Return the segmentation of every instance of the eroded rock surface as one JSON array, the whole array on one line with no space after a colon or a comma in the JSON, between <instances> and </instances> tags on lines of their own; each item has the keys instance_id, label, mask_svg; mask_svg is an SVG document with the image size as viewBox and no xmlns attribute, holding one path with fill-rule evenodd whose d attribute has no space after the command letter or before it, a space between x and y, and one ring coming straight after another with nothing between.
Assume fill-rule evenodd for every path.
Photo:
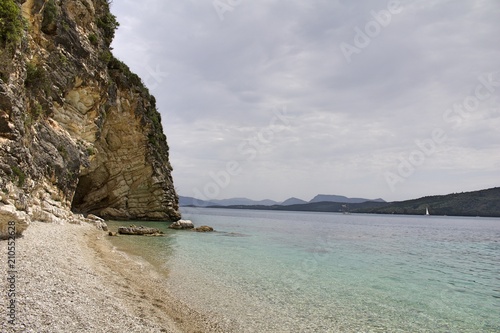
<instances>
[{"instance_id":1,"label":"eroded rock surface","mask_svg":"<svg viewBox=\"0 0 500 333\"><path fill-rule=\"evenodd\" d=\"M109 47L117 24L106 0L32 0L24 1L4 0L15 3L28 26L17 40L0 39L0 200L28 216L28 220L33 219L49 222L80 221L73 213L86 214L90 213L103 218L176 221L180 219L177 194L174 189L169 160L169 150L154 99L137 76L124 64L112 56Z\"/></svg>"}]
</instances>

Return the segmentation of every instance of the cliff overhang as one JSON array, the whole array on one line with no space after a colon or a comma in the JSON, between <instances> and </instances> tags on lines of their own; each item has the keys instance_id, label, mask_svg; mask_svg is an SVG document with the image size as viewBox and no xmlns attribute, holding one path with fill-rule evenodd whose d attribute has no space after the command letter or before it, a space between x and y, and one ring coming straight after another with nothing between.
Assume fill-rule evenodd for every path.
<instances>
[{"instance_id":1,"label":"cliff overhang","mask_svg":"<svg viewBox=\"0 0 500 333\"><path fill-rule=\"evenodd\" d=\"M31 219L53 222L72 219L75 214L91 214L110 219L150 220L176 221L180 219L178 200L173 184L168 146L154 98L141 81L127 66L112 55L110 45L118 24L111 12L107 0L28 0L24 1L4 0L0 6L6 7L0 13L9 13L12 27L0 26L0 205L15 206L18 211L26 212Z\"/></svg>"}]
</instances>

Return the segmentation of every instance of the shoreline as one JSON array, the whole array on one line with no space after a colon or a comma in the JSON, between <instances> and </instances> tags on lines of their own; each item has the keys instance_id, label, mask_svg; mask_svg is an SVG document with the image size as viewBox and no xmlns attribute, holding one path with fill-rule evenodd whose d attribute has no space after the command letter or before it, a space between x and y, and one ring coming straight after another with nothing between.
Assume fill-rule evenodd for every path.
<instances>
[{"instance_id":1,"label":"shoreline","mask_svg":"<svg viewBox=\"0 0 500 333\"><path fill-rule=\"evenodd\" d=\"M153 266L144 259L132 257L116 249L107 238L107 234L88 224L77 225L73 224L60 225L34 222L16 242L16 291L15 295L16 313L15 325L8 323L7 311L8 299L6 293L0 297L1 331L20 332L168 332L176 333L191 332L228 332L228 328L224 328L212 318L192 309L186 304L174 298L166 288L166 277ZM0 261L2 275L0 286L1 290L7 290L7 242L0 242L2 250Z\"/></svg>"}]
</instances>

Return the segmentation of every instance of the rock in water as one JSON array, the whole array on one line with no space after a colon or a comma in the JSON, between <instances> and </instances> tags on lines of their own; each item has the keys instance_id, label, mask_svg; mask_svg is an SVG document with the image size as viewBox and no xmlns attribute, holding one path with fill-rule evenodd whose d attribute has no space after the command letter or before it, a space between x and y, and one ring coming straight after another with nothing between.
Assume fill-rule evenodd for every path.
<instances>
[{"instance_id":1,"label":"rock in water","mask_svg":"<svg viewBox=\"0 0 500 333\"><path fill-rule=\"evenodd\" d=\"M151 228L143 226L135 227L137 226L131 226L129 227L119 227L118 229L118 233L120 234L133 235L159 235L164 233L158 229L154 228Z\"/></svg>"},{"instance_id":2,"label":"rock in water","mask_svg":"<svg viewBox=\"0 0 500 333\"><path fill-rule=\"evenodd\" d=\"M188 220L179 220L177 221L172 223L169 227L169 228L174 229L193 229L194 227L192 221Z\"/></svg>"},{"instance_id":3,"label":"rock in water","mask_svg":"<svg viewBox=\"0 0 500 333\"><path fill-rule=\"evenodd\" d=\"M197 232L212 232L215 230L212 227L208 226L202 226L192 229Z\"/></svg>"}]
</instances>

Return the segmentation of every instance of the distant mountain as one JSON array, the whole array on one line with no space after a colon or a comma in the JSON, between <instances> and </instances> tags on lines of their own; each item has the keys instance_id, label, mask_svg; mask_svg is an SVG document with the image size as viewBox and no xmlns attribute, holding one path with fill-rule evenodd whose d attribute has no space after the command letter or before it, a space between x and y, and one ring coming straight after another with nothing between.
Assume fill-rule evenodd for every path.
<instances>
[{"instance_id":1,"label":"distant mountain","mask_svg":"<svg viewBox=\"0 0 500 333\"><path fill-rule=\"evenodd\" d=\"M257 201L246 198L216 199L208 201L198 199L191 197L179 196L179 206L196 206L200 207L217 206L223 206L240 205L244 206L253 205L258 205L269 206L278 204L278 202L271 200L261 200Z\"/></svg>"},{"instance_id":2,"label":"distant mountain","mask_svg":"<svg viewBox=\"0 0 500 333\"><path fill-rule=\"evenodd\" d=\"M331 195L319 194L309 201L309 203L324 202L350 203L361 203L370 201L373 202L384 202L386 201L380 198L376 199L354 198L349 198L344 196L336 195Z\"/></svg>"},{"instance_id":3,"label":"distant mountain","mask_svg":"<svg viewBox=\"0 0 500 333\"><path fill-rule=\"evenodd\" d=\"M296 204L284 205L286 201L279 205L266 206L264 205L237 205L227 206L224 208L237 209L249 209L264 210L299 211L328 212L372 213L383 214L395 214L424 215L427 207L431 215L468 216L500 217L500 187L470 192L456 193L445 195L428 196L422 198L397 202L386 202L381 199L371 201L355 202L351 203L345 202L346 197L338 196L320 195L314 198L323 201ZM340 202L324 201L324 199L330 199L335 196ZM359 201L360 198L346 198Z\"/></svg>"},{"instance_id":4,"label":"distant mountain","mask_svg":"<svg viewBox=\"0 0 500 333\"><path fill-rule=\"evenodd\" d=\"M276 201L267 199L265 200L254 200L246 198L213 199L208 201L206 200L202 200L191 197L179 196L179 206L196 206L200 207L219 206L276 206L287 206L303 204L307 204L307 201L294 197L292 197L280 203ZM309 203L326 202L349 203L361 203L370 201L373 202L385 202L383 199L377 199L373 200L360 198L349 198L344 196L332 195L326 195L320 194L313 198Z\"/></svg>"},{"instance_id":5,"label":"distant mountain","mask_svg":"<svg viewBox=\"0 0 500 333\"><path fill-rule=\"evenodd\" d=\"M358 203L348 204L348 207L344 207L347 205L344 203L333 202L329 202L321 201L323 202L307 203L303 204L283 205L275 205L271 206L255 205L250 206L246 205L236 205L223 207L230 209L243 209L266 210L291 211L301 211L324 212L342 212L346 211L350 212L354 211L358 209L368 209L373 208L380 207L386 204L382 202L375 202L367 201L362 203Z\"/></svg>"},{"instance_id":6,"label":"distant mountain","mask_svg":"<svg viewBox=\"0 0 500 333\"><path fill-rule=\"evenodd\" d=\"M286 200L281 203L280 204L280 205L285 206L300 204L305 204L308 202L294 197L292 197Z\"/></svg>"},{"instance_id":7,"label":"distant mountain","mask_svg":"<svg viewBox=\"0 0 500 333\"><path fill-rule=\"evenodd\" d=\"M194 206L201 207L216 206L217 204L213 202L209 201L202 200L191 197L179 196L179 204L181 207L184 206Z\"/></svg>"},{"instance_id":8,"label":"distant mountain","mask_svg":"<svg viewBox=\"0 0 500 333\"><path fill-rule=\"evenodd\" d=\"M237 205L260 205L269 206L278 204L278 202L271 200L267 199L263 200L257 200L259 201L249 199L247 198L229 198L231 199L212 200L210 201L216 203L216 205L224 206Z\"/></svg>"}]
</instances>

